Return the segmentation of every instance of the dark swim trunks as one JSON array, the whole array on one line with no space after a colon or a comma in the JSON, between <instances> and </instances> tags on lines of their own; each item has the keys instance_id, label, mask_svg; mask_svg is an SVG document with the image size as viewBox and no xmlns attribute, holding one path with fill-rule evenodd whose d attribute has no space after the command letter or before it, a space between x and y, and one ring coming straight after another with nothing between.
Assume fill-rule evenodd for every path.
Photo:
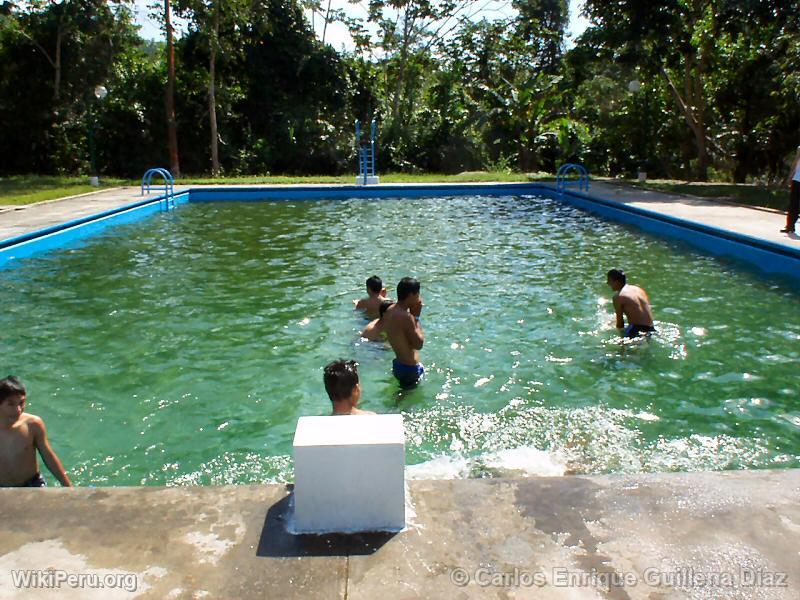
<instances>
[{"instance_id":1,"label":"dark swim trunks","mask_svg":"<svg viewBox=\"0 0 800 600\"><path fill-rule=\"evenodd\" d=\"M624 336L630 338L634 338L638 336L643 333L648 334L652 333L656 331L654 327L649 325L639 325L631 324L625 329Z\"/></svg>"},{"instance_id":2,"label":"dark swim trunks","mask_svg":"<svg viewBox=\"0 0 800 600\"><path fill-rule=\"evenodd\" d=\"M30 480L20 486L21 487L46 487L45 481L40 473L36 473Z\"/></svg>"},{"instance_id":3,"label":"dark swim trunks","mask_svg":"<svg viewBox=\"0 0 800 600\"><path fill-rule=\"evenodd\" d=\"M401 363L395 358L393 361L393 373L400 383L402 387L414 387L424 375L424 368L422 364L408 365Z\"/></svg>"}]
</instances>

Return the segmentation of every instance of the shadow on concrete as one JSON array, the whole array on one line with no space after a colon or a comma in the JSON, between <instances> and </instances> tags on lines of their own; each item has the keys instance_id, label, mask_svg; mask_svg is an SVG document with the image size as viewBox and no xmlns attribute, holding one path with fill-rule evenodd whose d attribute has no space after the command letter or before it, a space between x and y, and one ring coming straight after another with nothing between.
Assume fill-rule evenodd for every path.
<instances>
[{"instance_id":1,"label":"shadow on concrete","mask_svg":"<svg viewBox=\"0 0 800 600\"><path fill-rule=\"evenodd\" d=\"M288 532L287 525L293 511L291 493L270 507L265 519L256 553L257 557L328 557L367 556L376 552L397 534L396 532L366 532L354 534L335 533L331 534L310 534L296 535ZM292 486L286 486L291 491Z\"/></svg>"}]
</instances>

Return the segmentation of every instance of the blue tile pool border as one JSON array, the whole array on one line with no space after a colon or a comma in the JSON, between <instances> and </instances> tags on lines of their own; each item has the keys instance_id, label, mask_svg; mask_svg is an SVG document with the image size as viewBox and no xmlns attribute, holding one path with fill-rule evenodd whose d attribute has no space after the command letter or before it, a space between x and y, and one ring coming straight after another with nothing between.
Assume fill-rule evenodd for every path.
<instances>
[{"instance_id":1,"label":"blue tile pool border","mask_svg":"<svg viewBox=\"0 0 800 600\"><path fill-rule=\"evenodd\" d=\"M76 241L90 237L109 227L142 219L152 214L165 210L165 197L160 197L142 200L59 224L0 241L0 269L13 265L17 260L62 247ZM186 204L189 200L189 191L174 194L175 205Z\"/></svg>"},{"instance_id":2,"label":"blue tile pool border","mask_svg":"<svg viewBox=\"0 0 800 600\"><path fill-rule=\"evenodd\" d=\"M629 224L661 237L681 240L714 255L735 258L747 262L768 273L788 276L800 281L800 249L741 234L570 190L559 191L550 183L505 183L501 184L430 184L382 185L378 187L348 186L318 186L228 187L192 188L175 195L175 204L228 201L307 200L365 198L414 198L468 195L544 195L613 221ZM164 209L164 196L127 204L120 207L0 241L0 269L20 259L61 247L78 240L89 237L110 226L139 220Z\"/></svg>"}]
</instances>

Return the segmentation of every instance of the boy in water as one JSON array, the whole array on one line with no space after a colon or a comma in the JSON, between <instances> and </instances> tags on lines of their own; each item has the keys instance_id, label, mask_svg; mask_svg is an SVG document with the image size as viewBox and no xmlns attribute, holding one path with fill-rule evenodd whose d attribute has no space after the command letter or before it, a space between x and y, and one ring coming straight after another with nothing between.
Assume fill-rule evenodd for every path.
<instances>
[{"instance_id":1,"label":"boy in water","mask_svg":"<svg viewBox=\"0 0 800 600\"><path fill-rule=\"evenodd\" d=\"M651 333L655 331L649 299L643 288L627 283L624 271L617 269L613 269L607 272L607 283L615 293L613 297L613 303L616 314L616 327L622 331L624 327L623 336L630 338L635 338L641 333ZM623 315L628 319L628 325L625 329Z\"/></svg>"},{"instance_id":2,"label":"boy in water","mask_svg":"<svg viewBox=\"0 0 800 600\"><path fill-rule=\"evenodd\" d=\"M373 320L379 317L380 304L385 300L386 294L386 290L383 286L382 281L378 276L374 275L366 280L367 297L357 301L354 300L356 310L361 310L365 311L367 318Z\"/></svg>"},{"instance_id":3,"label":"boy in water","mask_svg":"<svg viewBox=\"0 0 800 600\"><path fill-rule=\"evenodd\" d=\"M385 312L395 303L389 300L385 300L380 304L379 317L370 322L361 333L361 337L369 341L377 341L385 337Z\"/></svg>"},{"instance_id":4,"label":"boy in water","mask_svg":"<svg viewBox=\"0 0 800 600\"><path fill-rule=\"evenodd\" d=\"M45 482L39 471L36 450L40 454L47 467L56 479L65 487L73 487L59 459L49 445L43 420L36 416L24 412L26 400L26 389L16 377L10 376L0 380L0 486L11 487L45 487Z\"/></svg>"},{"instance_id":5,"label":"boy in water","mask_svg":"<svg viewBox=\"0 0 800 600\"><path fill-rule=\"evenodd\" d=\"M327 365L324 369L324 382L326 391L333 405L332 415L371 415L375 412L362 410L357 408L361 394L357 365L355 361L338 360Z\"/></svg>"},{"instance_id":6,"label":"boy in water","mask_svg":"<svg viewBox=\"0 0 800 600\"><path fill-rule=\"evenodd\" d=\"M415 278L405 277L397 285L397 302L386 311L384 329L396 356L393 362L393 373L403 388L414 387L424 375L424 368L419 361L419 350L423 347L424 335L419 319L423 304L420 295L420 284Z\"/></svg>"}]
</instances>

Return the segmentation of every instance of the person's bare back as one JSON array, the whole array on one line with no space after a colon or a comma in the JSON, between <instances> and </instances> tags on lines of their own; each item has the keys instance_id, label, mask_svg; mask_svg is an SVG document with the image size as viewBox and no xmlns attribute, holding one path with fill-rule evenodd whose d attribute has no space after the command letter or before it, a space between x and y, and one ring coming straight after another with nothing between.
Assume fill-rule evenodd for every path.
<instances>
[{"instance_id":1,"label":"person's bare back","mask_svg":"<svg viewBox=\"0 0 800 600\"><path fill-rule=\"evenodd\" d=\"M607 283L615 293L612 298L616 317L616 328L623 330L626 337L635 337L642 333L652 333L655 329L649 298L644 289L635 285L627 284L626 275L622 270L612 269L607 274ZM625 329L624 318L628 319L628 325Z\"/></svg>"},{"instance_id":2,"label":"person's bare back","mask_svg":"<svg viewBox=\"0 0 800 600\"><path fill-rule=\"evenodd\" d=\"M379 317L379 311L382 302L386 300L386 290L383 286L382 281L378 276L372 276L366 280L367 297L357 300L353 300L355 310L360 310L364 311L368 319L373 320Z\"/></svg>"},{"instance_id":3,"label":"person's bare back","mask_svg":"<svg viewBox=\"0 0 800 600\"><path fill-rule=\"evenodd\" d=\"M643 288L632 284L626 284L614 298L615 307L619 306L622 312L627 319L629 324L649 327L653 327L653 318L648 296Z\"/></svg>"}]
</instances>

